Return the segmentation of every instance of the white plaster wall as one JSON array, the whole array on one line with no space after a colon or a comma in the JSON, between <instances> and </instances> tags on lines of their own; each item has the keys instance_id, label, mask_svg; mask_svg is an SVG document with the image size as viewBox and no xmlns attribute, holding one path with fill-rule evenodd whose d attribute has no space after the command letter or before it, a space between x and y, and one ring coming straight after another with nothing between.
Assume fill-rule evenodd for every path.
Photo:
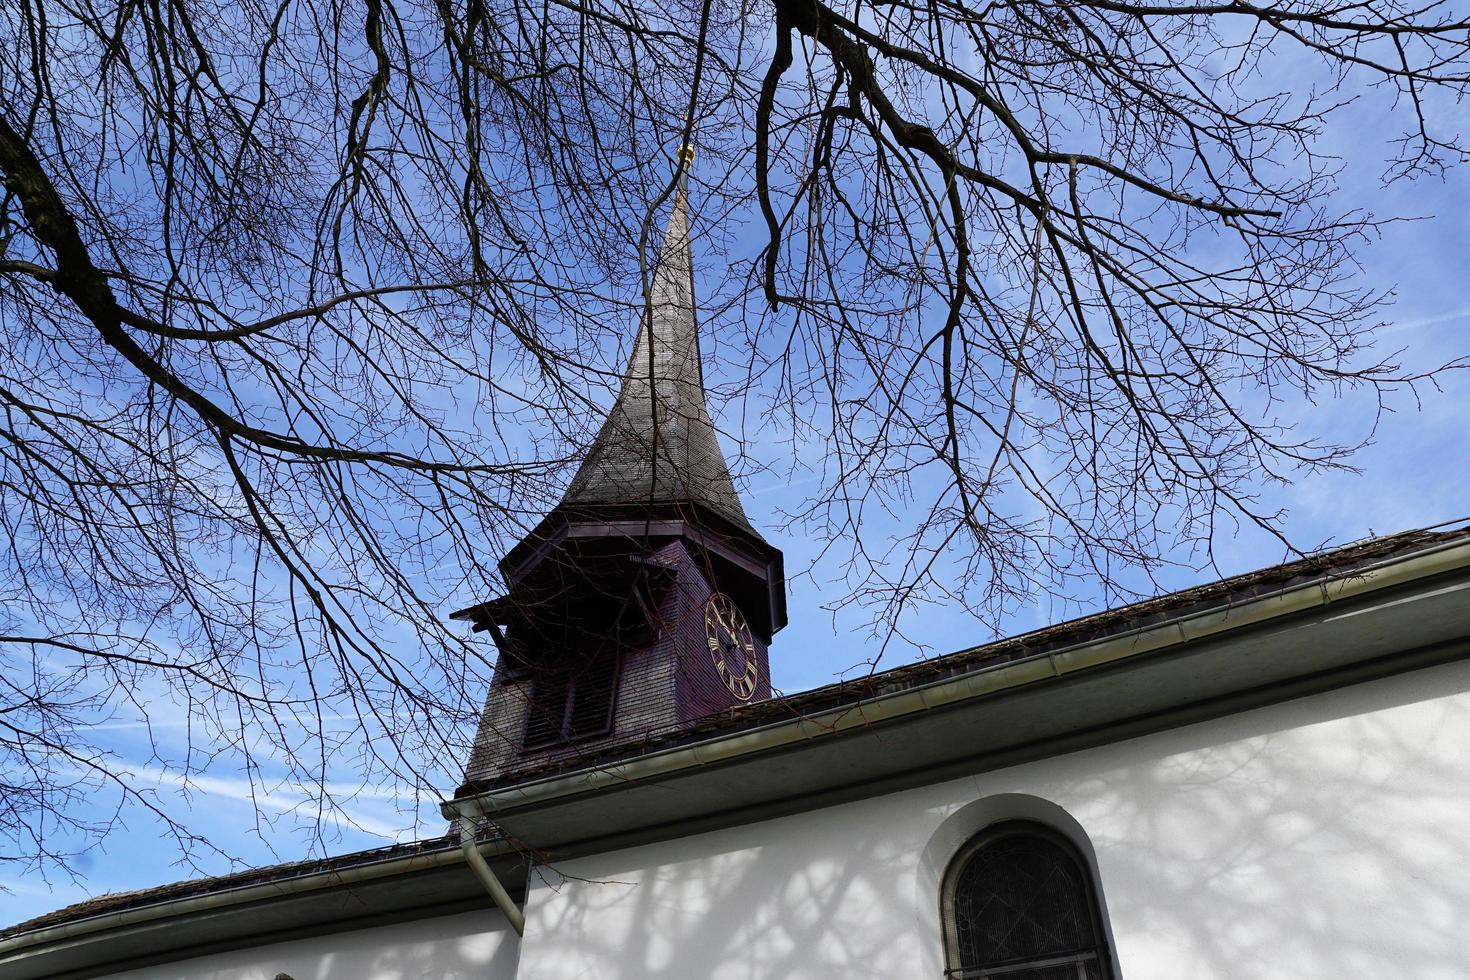
<instances>
[{"instance_id":1,"label":"white plaster wall","mask_svg":"<svg viewBox=\"0 0 1470 980\"><path fill-rule=\"evenodd\" d=\"M514 980L517 974L518 939L500 915L488 909L219 953L110 975L104 980L271 980L282 972L297 980Z\"/></svg>"},{"instance_id":2,"label":"white plaster wall","mask_svg":"<svg viewBox=\"0 0 1470 980\"><path fill-rule=\"evenodd\" d=\"M939 978L943 970L938 915L938 882L948 858L968 835L995 820L1021 816L1046 819L1073 835L1095 861L1122 974L1129 980L1385 977L1442 980L1470 975L1470 665L1457 663L1055 759L778 820L568 862L531 885L520 980L783 980Z\"/></svg>"}]
</instances>

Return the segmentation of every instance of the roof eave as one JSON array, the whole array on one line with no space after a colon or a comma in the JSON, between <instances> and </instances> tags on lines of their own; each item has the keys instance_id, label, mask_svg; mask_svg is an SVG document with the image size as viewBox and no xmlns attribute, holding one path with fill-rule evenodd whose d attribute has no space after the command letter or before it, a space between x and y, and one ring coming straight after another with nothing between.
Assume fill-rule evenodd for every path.
<instances>
[{"instance_id":1,"label":"roof eave","mask_svg":"<svg viewBox=\"0 0 1470 980\"><path fill-rule=\"evenodd\" d=\"M1470 540L1460 538L1248 599L1179 616L1148 626L766 725L486 790L467 787L443 811L480 814L539 849L576 851L594 841L635 840L665 832L687 833L700 826L820 805L839 798L887 791L913 779L939 779L944 771L972 772L1155 730L1465 655L1470 626L1461 613L1470 584ZM991 729L1006 719L1010 730L997 731L992 751L956 756L938 734ZM1386 639L1371 642L1343 623L1349 609L1394 621ZM763 760L780 755L783 780L757 791ZM1290 633L1303 628L1291 658L1272 654ZM704 775L718 771L740 789L735 798ZM886 736L880 753L866 739L904 730L909 740ZM794 773L813 780L810 794L780 787L802 782ZM1059 719L1049 726L1029 724L1033 717ZM596 796L595 821L585 803ZM641 792L657 786L657 797Z\"/></svg>"},{"instance_id":2,"label":"roof eave","mask_svg":"<svg viewBox=\"0 0 1470 980\"><path fill-rule=\"evenodd\" d=\"M457 841L441 847L355 863L338 859L325 869L151 901L142 893L138 904L28 929L0 938L0 972L9 980L91 976L261 942L351 928L359 923L489 906L485 893L464 865L464 855ZM518 849L506 839L482 841L480 849L511 888L524 885L524 868Z\"/></svg>"}]
</instances>

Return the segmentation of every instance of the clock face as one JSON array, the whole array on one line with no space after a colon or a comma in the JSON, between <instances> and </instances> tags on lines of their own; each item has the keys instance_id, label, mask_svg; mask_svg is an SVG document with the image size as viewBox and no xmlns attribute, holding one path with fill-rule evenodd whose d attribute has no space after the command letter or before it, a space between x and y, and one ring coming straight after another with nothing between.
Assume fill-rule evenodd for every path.
<instances>
[{"instance_id":1,"label":"clock face","mask_svg":"<svg viewBox=\"0 0 1470 980\"><path fill-rule=\"evenodd\" d=\"M744 616L729 597L715 592L707 600L705 611L707 642L712 663L726 687L740 700L749 700L755 692L758 679L758 667L752 631Z\"/></svg>"}]
</instances>

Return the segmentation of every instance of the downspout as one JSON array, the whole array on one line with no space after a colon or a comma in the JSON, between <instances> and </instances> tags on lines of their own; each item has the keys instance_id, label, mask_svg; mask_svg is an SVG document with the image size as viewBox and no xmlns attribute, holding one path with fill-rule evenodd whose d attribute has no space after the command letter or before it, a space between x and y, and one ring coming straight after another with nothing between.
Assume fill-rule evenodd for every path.
<instances>
[{"instance_id":1,"label":"downspout","mask_svg":"<svg viewBox=\"0 0 1470 980\"><path fill-rule=\"evenodd\" d=\"M498 909L503 914L518 936L524 936L525 914L517 907L504 887L479 851L472 819L458 812L455 817L459 827L462 852L469 867L482 884Z\"/></svg>"}]
</instances>

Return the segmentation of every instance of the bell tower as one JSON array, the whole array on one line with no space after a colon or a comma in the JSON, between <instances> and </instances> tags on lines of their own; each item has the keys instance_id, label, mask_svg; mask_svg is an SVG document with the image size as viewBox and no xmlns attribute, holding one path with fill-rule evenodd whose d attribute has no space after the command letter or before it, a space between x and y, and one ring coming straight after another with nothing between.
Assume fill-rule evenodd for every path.
<instances>
[{"instance_id":1,"label":"bell tower","mask_svg":"<svg viewBox=\"0 0 1470 980\"><path fill-rule=\"evenodd\" d=\"M710 714L770 697L768 649L772 636L787 623L782 555L752 528L736 492L707 409L694 298L687 186L678 186L650 283L651 294L616 401L560 503L499 562L507 594L452 614L491 634L498 647L497 669L465 776L466 783L481 783L639 736L670 730Z\"/></svg>"}]
</instances>

